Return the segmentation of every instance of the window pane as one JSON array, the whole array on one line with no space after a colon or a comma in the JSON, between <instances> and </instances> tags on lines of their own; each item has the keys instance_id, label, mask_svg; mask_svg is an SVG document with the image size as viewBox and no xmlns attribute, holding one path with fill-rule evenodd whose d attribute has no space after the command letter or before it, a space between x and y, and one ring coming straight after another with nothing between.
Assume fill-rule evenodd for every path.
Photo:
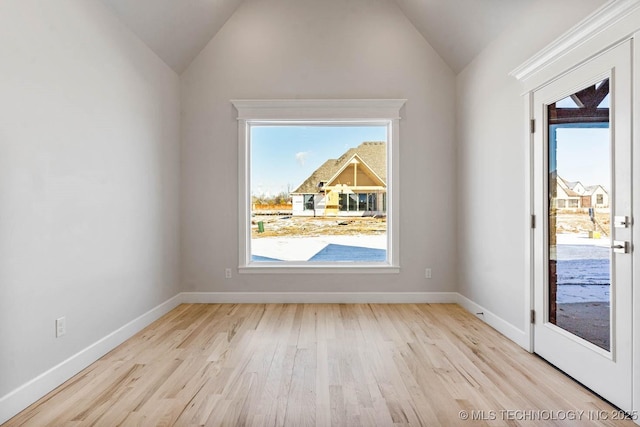
<instances>
[{"instance_id":1,"label":"window pane","mask_svg":"<svg viewBox=\"0 0 640 427\"><path fill-rule=\"evenodd\" d=\"M251 228L250 253L252 262L276 263L286 261L331 262L351 261L364 262L387 262L387 240L386 204L388 151L387 136L389 130L387 125L354 126L348 125L256 125L250 126L250 154Z\"/></svg>"},{"instance_id":2,"label":"window pane","mask_svg":"<svg viewBox=\"0 0 640 427\"><path fill-rule=\"evenodd\" d=\"M363 211L364 211L368 210L367 201L367 194L365 193L363 194L358 194L358 210Z\"/></svg>"},{"instance_id":3,"label":"window pane","mask_svg":"<svg viewBox=\"0 0 640 427\"><path fill-rule=\"evenodd\" d=\"M304 195L304 209L307 210L313 210L314 208L314 195Z\"/></svg>"},{"instance_id":4,"label":"window pane","mask_svg":"<svg viewBox=\"0 0 640 427\"><path fill-rule=\"evenodd\" d=\"M348 199L348 195L346 194L339 194L340 204L340 210L345 212L348 211L349 202Z\"/></svg>"},{"instance_id":5,"label":"window pane","mask_svg":"<svg viewBox=\"0 0 640 427\"><path fill-rule=\"evenodd\" d=\"M357 195L355 194L350 194L348 195L349 205L348 210L352 212L356 212L358 210L357 207Z\"/></svg>"},{"instance_id":6,"label":"window pane","mask_svg":"<svg viewBox=\"0 0 640 427\"><path fill-rule=\"evenodd\" d=\"M610 322L611 250L611 213L610 209L611 169L611 156L608 98L609 88L608 79L598 84L587 87L564 99L548 106L548 162L549 166L548 251L549 258L548 277L548 314L549 322L606 350L610 349L611 326Z\"/></svg>"}]
</instances>

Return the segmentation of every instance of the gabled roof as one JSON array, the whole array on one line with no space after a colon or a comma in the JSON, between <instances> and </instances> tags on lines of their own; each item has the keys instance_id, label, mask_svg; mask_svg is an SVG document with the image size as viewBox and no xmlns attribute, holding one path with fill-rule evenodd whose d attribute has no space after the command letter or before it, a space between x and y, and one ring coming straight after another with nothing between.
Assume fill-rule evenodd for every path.
<instances>
[{"instance_id":1,"label":"gabled roof","mask_svg":"<svg viewBox=\"0 0 640 427\"><path fill-rule=\"evenodd\" d=\"M570 182L567 181L561 177L556 175L556 179L557 183L565 192L569 197L575 197L592 195L598 188L602 188L602 189L606 194L606 190L600 185L583 186L580 181ZM578 184L582 185L585 189L585 192L581 194L573 190Z\"/></svg>"},{"instance_id":2,"label":"gabled roof","mask_svg":"<svg viewBox=\"0 0 640 427\"><path fill-rule=\"evenodd\" d=\"M606 193L608 194L606 190L600 185L593 185L585 188L585 195L590 195L594 194L597 189L600 188Z\"/></svg>"},{"instance_id":3,"label":"gabled roof","mask_svg":"<svg viewBox=\"0 0 640 427\"><path fill-rule=\"evenodd\" d=\"M577 181L573 182L567 182L567 186L568 185L570 189L574 189L576 186L581 185L582 185L580 181Z\"/></svg>"},{"instance_id":4,"label":"gabled roof","mask_svg":"<svg viewBox=\"0 0 640 427\"><path fill-rule=\"evenodd\" d=\"M342 169L350 162L356 154L386 185L386 142L364 142L357 147L348 149L340 158L328 160L312 173L298 188L291 192L293 194L313 194L318 193L319 189L318 184L321 182L328 182Z\"/></svg>"},{"instance_id":5,"label":"gabled roof","mask_svg":"<svg viewBox=\"0 0 640 427\"><path fill-rule=\"evenodd\" d=\"M558 175L556 173L556 176L555 176L557 184L561 186L562 188L566 189L570 189L568 182Z\"/></svg>"},{"instance_id":6,"label":"gabled roof","mask_svg":"<svg viewBox=\"0 0 640 427\"><path fill-rule=\"evenodd\" d=\"M557 184L563 189L567 196L572 197L579 197L582 195L573 190L573 189L578 182L569 182L559 176L556 176Z\"/></svg>"},{"instance_id":7,"label":"gabled roof","mask_svg":"<svg viewBox=\"0 0 640 427\"><path fill-rule=\"evenodd\" d=\"M378 185L386 186L385 180L379 177L375 171L356 153L349 158L343 164L331 177L328 181L328 185L335 185L335 181L343 172L346 169L353 163L359 164L369 170L373 175L373 179L379 183Z\"/></svg>"}]
</instances>

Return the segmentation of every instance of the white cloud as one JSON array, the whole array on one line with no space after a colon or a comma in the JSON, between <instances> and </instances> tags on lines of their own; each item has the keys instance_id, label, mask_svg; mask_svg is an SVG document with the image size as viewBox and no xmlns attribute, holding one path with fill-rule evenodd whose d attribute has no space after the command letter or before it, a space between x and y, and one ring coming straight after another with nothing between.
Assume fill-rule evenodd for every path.
<instances>
[{"instance_id":1,"label":"white cloud","mask_svg":"<svg viewBox=\"0 0 640 427\"><path fill-rule=\"evenodd\" d=\"M309 155L309 152L299 152L295 154L296 161L300 166L304 166L306 160Z\"/></svg>"}]
</instances>

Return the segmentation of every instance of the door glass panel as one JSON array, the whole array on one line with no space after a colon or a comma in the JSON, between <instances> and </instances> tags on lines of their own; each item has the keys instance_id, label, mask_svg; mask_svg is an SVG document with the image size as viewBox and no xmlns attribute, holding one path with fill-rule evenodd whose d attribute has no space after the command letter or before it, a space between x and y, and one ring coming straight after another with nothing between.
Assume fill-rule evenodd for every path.
<instances>
[{"instance_id":1,"label":"door glass panel","mask_svg":"<svg viewBox=\"0 0 640 427\"><path fill-rule=\"evenodd\" d=\"M609 118L609 80L606 79L547 106L548 128L549 200L548 219L549 241L548 296L548 314L549 322L606 350L610 350L611 320L611 238L611 156Z\"/></svg>"}]
</instances>

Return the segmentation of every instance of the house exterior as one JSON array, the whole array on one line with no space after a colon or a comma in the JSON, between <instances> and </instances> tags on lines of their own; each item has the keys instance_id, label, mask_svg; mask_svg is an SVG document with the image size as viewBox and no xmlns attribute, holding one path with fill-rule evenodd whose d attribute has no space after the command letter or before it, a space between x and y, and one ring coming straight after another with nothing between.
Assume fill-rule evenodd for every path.
<instances>
[{"instance_id":1,"label":"house exterior","mask_svg":"<svg viewBox=\"0 0 640 427\"><path fill-rule=\"evenodd\" d=\"M607 191L600 185L584 186L580 181L572 182L567 181L559 176L556 176L556 207L560 209L565 208L605 208L609 206L609 196Z\"/></svg>"},{"instance_id":2,"label":"house exterior","mask_svg":"<svg viewBox=\"0 0 640 427\"><path fill-rule=\"evenodd\" d=\"M384 215L386 211L386 142L364 142L357 147L349 149L337 159L328 160L311 174L299 187L292 192L293 216L355 216Z\"/></svg>"},{"instance_id":3,"label":"house exterior","mask_svg":"<svg viewBox=\"0 0 640 427\"><path fill-rule=\"evenodd\" d=\"M556 192L555 199L557 208L580 208L581 206L582 195L577 191L584 190L583 186L578 182L569 182L558 176L556 178Z\"/></svg>"},{"instance_id":4,"label":"house exterior","mask_svg":"<svg viewBox=\"0 0 640 427\"><path fill-rule=\"evenodd\" d=\"M600 185L590 186L585 188L585 193L582 198L582 203L583 207L589 207L602 208L609 207L609 196L607 191Z\"/></svg>"}]
</instances>

